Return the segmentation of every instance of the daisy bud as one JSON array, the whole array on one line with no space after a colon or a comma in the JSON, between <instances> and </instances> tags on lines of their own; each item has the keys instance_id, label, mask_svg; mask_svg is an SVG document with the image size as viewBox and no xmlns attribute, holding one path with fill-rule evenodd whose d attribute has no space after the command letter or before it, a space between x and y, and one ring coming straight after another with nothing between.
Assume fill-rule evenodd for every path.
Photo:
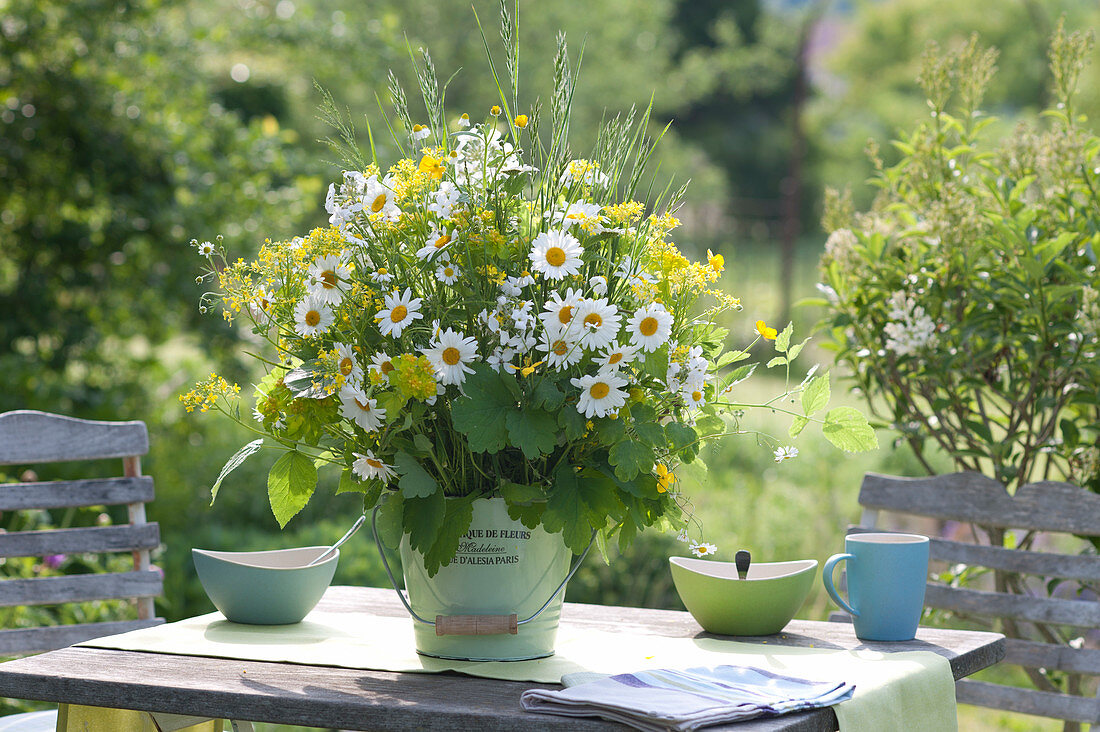
<instances>
[{"instance_id":1,"label":"daisy bud","mask_svg":"<svg viewBox=\"0 0 1100 732\"><path fill-rule=\"evenodd\" d=\"M497 105L493 105L490 110L490 113L494 116L500 116L502 109Z\"/></svg>"}]
</instances>

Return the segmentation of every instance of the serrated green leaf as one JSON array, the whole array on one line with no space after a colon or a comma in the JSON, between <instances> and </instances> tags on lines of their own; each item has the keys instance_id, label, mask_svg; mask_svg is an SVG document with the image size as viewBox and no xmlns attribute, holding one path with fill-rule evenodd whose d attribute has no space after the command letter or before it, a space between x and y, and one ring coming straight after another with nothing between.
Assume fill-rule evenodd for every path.
<instances>
[{"instance_id":1,"label":"serrated green leaf","mask_svg":"<svg viewBox=\"0 0 1100 732\"><path fill-rule=\"evenodd\" d=\"M426 554L436 541L443 525L446 508L446 501L442 491L436 491L424 497L413 497L405 496L403 511L403 524L408 533L410 546L420 552Z\"/></svg>"},{"instance_id":2,"label":"serrated green leaf","mask_svg":"<svg viewBox=\"0 0 1100 732\"><path fill-rule=\"evenodd\" d=\"M587 519L585 506L581 495L579 481L572 466L563 465L555 472L553 485L542 517L543 525L549 533L561 533L566 544L576 555L582 553L590 541L592 528Z\"/></svg>"},{"instance_id":3,"label":"serrated green leaf","mask_svg":"<svg viewBox=\"0 0 1100 732\"><path fill-rule=\"evenodd\" d=\"M418 433L413 438L414 447L425 456L429 455L434 451L434 446L430 438L423 434Z\"/></svg>"},{"instance_id":4,"label":"serrated green leaf","mask_svg":"<svg viewBox=\"0 0 1100 732\"><path fill-rule=\"evenodd\" d=\"M284 528L291 518L302 510L312 496L317 484L317 471L311 459L298 451L291 451L284 454L272 467L268 476L268 486L269 500L273 513L281 528Z\"/></svg>"},{"instance_id":5,"label":"serrated green leaf","mask_svg":"<svg viewBox=\"0 0 1100 732\"><path fill-rule=\"evenodd\" d=\"M751 377L758 365L754 363L741 366L721 378L720 383L720 391L742 382Z\"/></svg>"},{"instance_id":6,"label":"serrated green leaf","mask_svg":"<svg viewBox=\"0 0 1100 732\"><path fill-rule=\"evenodd\" d=\"M655 421L639 421L634 424L634 428L638 436L643 443L653 447L663 448L667 443L665 432L661 425Z\"/></svg>"},{"instance_id":7,"label":"serrated green leaf","mask_svg":"<svg viewBox=\"0 0 1100 732\"><path fill-rule=\"evenodd\" d=\"M793 362L812 338L808 338L793 346L787 352L788 360Z\"/></svg>"},{"instance_id":8,"label":"serrated green leaf","mask_svg":"<svg viewBox=\"0 0 1100 732\"><path fill-rule=\"evenodd\" d=\"M533 503L529 505L515 504L508 504L508 514L511 519L520 521L527 529L534 529L542 523L542 517L546 507L546 503Z\"/></svg>"},{"instance_id":9,"label":"serrated green leaf","mask_svg":"<svg viewBox=\"0 0 1100 732\"><path fill-rule=\"evenodd\" d=\"M609 453L609 462L613 466L615 474L620 480L627 481L633 480L640 473L649 473L654 467L654 452L652 448L632 439L624 439L613 445Z\"/></svg>"},{"instance_id":10,"label":"serrated green leaf","mask_svg":"<svg viewBox=\"0 0 1100 732\"><path fill-rule=\"evenodd\" d=\"M736 350L723 353L716 362L712 365L711 370L716 370L733 363L749 358L751 354L747 351Z\"/></svg>"},{"instance_id":11,"label":"serrated green leaf","mask_svg":"<svg viewBox=\"0 0 1100 732\"><path fill-rule=\"evenodd\" d=\"M689 446L693 446L695 452L698 452L697 435L695 429L688 425L677 422L669 422L664 428L667 437L669 442L669 450L675 453L682 451Z\"/></svg>"},{"instance_id":12,"label":"serrated green leaf","mask_svg":"<svg viewBox=\"0 0 1100 732\"><path fill-rule=\"evenodd\" d=\"M624 439L626 434L625 426L622 419L613 419L607 417L594 420L596 438L600 444L607 446L613 445Z\"/></svg>"},{"instance_id":13,"label":"serrated green leaf","mask_svg":"<svg viewBox=\"0 0 1100 732\"><path fill-rule=\"evenodd\" d=\"M501 480L499 484L499 491L502 498L509 504L528 504L534 502L546 500L546 494L542 487L538 485L521 484L506 480Z\"/></svg>"},{"instance_id":14,"label":"serrated green leaf","mask_svg":"<svg viewBox=\"0 0 1100 732\"><path fill-rule=\"evenodd\" d=\"M793 419L789 432L789 436L793 438L797 437L804 429L809 422L808 417L796 416Z\"/></svg>"},{"instance_id":15,"label":"serrated green leaf","mask_svg":"<svg viewBox=\"0 0 1100 732\"><path fill-rule=\"evenodd\" d=\"M774 347L777 353L786 353L789 347L791 338L793 334L793 322L789 322L785 328L779 333L775 341Z\"/></svg>"},{"instance_id":16,"label":"serrated green leaf","mask_svg":"<svg viewBox=\"0 0 1100 732\"><path fill-rule=\"evenodd\" d=\"M777 356L768 361L765 368L772 368L778 365L784 365L788 363L788 359L784 356Z\"/></svg>"},{"instance_id":17,"label":"serrated green leaf","mask_svg":"<svg viewBox=\"0 0 1100 732\"><path fill-rule=\"evenodd\" d=\"M667 345L650 353L646 356L642 366L643 372L651 377L663 380L667 374L668 366L668 349Z\"/></svg>"},{"instance_id":18,"label":"serrated green leaf","mask_svg":"<svg viewBox=\"0 0 1100 732\"><path fill-rule=\"evenodd\" d=\"M586 432L586 421L583 415L576 410L572 405L568 405L558 413L558 423L562 428L566 439L570 441L580 440Z\"/></svg>"},{"instance_id":19,"label":"serrated green leaf","mask_svg":"<svg viewBox=\"0 0 1100 732\"><path fill-rule=\"evenodd\" d=\"M436 541L424 555L425 567L430 578L435 576L441 566L449 564L454 558L464 534L468 531L472 521L472 505L473 497L446 498L443 523L438 532Z\"/></svg>"},{"instance_id":20,"label":"serrated green leaf","mask_svg":"<svg viewBox=\"0 0 1100 732\"><path fill-rule=\"evenodd\" d=\"M851 407L836 407L825 414L825 424L822 429L824 436L834 445L840 449L849 452L860 452L878 448L878 442L874 431L863 414Z\"/></svg>"},{"instance_id":21,"label":"serrated green leaf","mask_svg":"<svg viewBox=\"0 0 1100 732\"><path fill-rule=\"evenodd\" d=\"M455 399L451 407L452 422L456 429L466 435L470 449L475 452L498 452L507 445L508 432L505 420L508 412L514 409L515 401L501 380L501 376L485 364L476 364L474 373L468 375L464 387L466 396Z\"/></svg>"},{"instance_id":22,"label":"serrated green leaf","mask_svg":"<svg viewBox=\"0 0 1100 732\"><path fill-rule=\"evenodd\" d=\"M438 492L438 485L434 478L424 470L416 459L404 452L397 452L394 457L394 468L401 477L398 482L401 492L406 499L421 498L430 496Z\"/></svg>"},{"instance_id":23,"label":"serrated green leaf","mask_svg":"<svg viewBox=\"0 0 1100 732\"><path fill-rule=\"evenodd\" d=\"M807 384L801 395L801 404L805 415L809 416L828 405L831 396L831 392L828 372L816 377Z\"/></svg>"},{"instance_id":24,"label":"serrated green leaf","mask_svg":"<svg viewBox=\"0 0 1100 732\"><path fill-rule=\"evenodd\" d=\"M210 505L213 505L221 485L226 477L249 457L261 449L265 440L261 438L248 443L238 450L234 455L230 457L221 470L217 479L211 488L211 501Z\"/></svg>"},{"instance_id":25,"label":"serrated green leaf","mask_svg":"<svg viewBox=\"0 0 1100 732\"><path fill-rule=\"evenodd\" d=\"M400 493L388 493L378 512L378 537L384 545L392 549L397 549L400 544L404 531L403 518L403 511L404 499Z\"/></svg>"},{"instance_id":26,"label":"serrated green leaf","mask_svg":"<svg viewBox=\"0 0 1100 732\"><path fill-rule=\"evenodd\" d=\"M521 449L526 459L533 460L544 454L550 453L556 445L557 422L548 412L533 408L507 412L505 420L511 444Z\"/></svg>"},{"instance_id":27,"label":"serrated green leaf","mask_svg":"<svg viewBox=\"0 0 1100 732\"><path fill-rule=\"evenodd\" d=\"M562 392L548 379L543 378L534 389L533 398L533 405L537 407L542 407L551 412L556 411L561 405L564 399Z\"/></svg>"},{"instance_id":28,"label":"serrated green leaf","mask_svg":"<svg viewBox=\"0 0 1100 732\"><path fill-rule=\"evenodd\" d=\"M639 423L644 422L657 422L657 412L651 405L644 403L635 403L630 407L631 415L635 421Z\"/></svg>"},{"instance_id":29,"label":"serrated green leaf","mask_svg":"<svg viewBox=\"0 0 1100 732\"><path fill-rule=\"evenodd\" d=\"M395 391L393 392L384 392L377 395L376 399L378 408L385 409L388 422L392 421L396 416L400 414L408 400Z\"/></svg>"},{"instance_id":30,"label":"serrated green leaf","mask_svg":"<svg viewBox=\"0 0 1100 732\"><path fill-rule=\"evenodd\" d=\"M695 429L699 437L705 438L723 434L726 430L725 422L718 415L705 413L696 418L695 425Z\"/></svg>"}]
</instances>

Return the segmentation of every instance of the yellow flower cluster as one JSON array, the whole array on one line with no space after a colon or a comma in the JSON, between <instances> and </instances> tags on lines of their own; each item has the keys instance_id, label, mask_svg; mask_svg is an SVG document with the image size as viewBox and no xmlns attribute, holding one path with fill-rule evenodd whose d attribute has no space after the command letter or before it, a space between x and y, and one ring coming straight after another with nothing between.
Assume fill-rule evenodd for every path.
<instances>
[{"instance_id":1,"label":"yellow flower cluster","mask_svg":"<svg viewBox=\"0 0 1100 732\"><path fill-rule=\"evenodd\" d=\"M574 159L568 165L567 172L574 182L584 182L587 176L600 170L599 164L594 161L582 159Z\"/></svg>"},{"instance_id":2,"label":"yellow flower cluster","mask_svg":"<svg viewBox=\"0 0 1100 732\"><path fill-rule=\"evenodd\" d=\"M502 284L507 278L507 274L504 272L499 270L492 265L477 266L477 272L484 277L498 285Z\"/></svg>"},{"instance_id":3,"label":"yellow flower cluster","mask_svg":"<svg viewBox=\"0 0 1100 732\"><path fill-rule=\"evenodd\" d=\"M408 399L414 398L423 401L437 394L436 381L432 364L425 355L415 356L411 354L403 354L392 359L394 369L389 376L390 382L402 396Z\"/></svg>"},{"instance_id":4,"label":"yellow flower cluster","mask_svg":"<svg viewBox=\"0 0 1100 732\"><path fill-rule=\"evenodd\" d=\"M430 171L422 169L416 162L408 158L404 158L390 168L389 173L392 177L392 186L395 196L395 201L400 202L412 198L418 198L426 194L431 188L433 179L437 177Z\"/></svg>"},{"instance_id":5,"label":"yellow flower cluster","mask_svg":"<svg viewBox=\"0 0 1100 732\"><path fill-rule=\"evenodd\" d=\"M604 207L602 210L605 216L613 222L625 225L630 225L639 221L644 213L644 204L632 200Z\"/></svg>"},{"instance_id":6,"label":"yellow flower cluster","mask_svg":"<svg viewBox=\"0 0 1100 732\"><path fill-rule=\"evenodd\" d=\"M212 372L208 378L196 384L194 388L179 397L180 402L184 405L186 412L193 412L197 407L200 412L205 412L216 403L218 398L239 394L241 388L236 384L231 384L222 377Z\"/></svg>"},{"instance_id":7,"label":"yellow flower cluster","mask_svg":"<svg viewBox=\"0 0 1100 732\"><path fill-rule=\"evenodd\" d=\"M652 215L647 220L650 235L655 238L662 238L682 223L667 211L660 215Z\"/></svg>"}]
</instances>

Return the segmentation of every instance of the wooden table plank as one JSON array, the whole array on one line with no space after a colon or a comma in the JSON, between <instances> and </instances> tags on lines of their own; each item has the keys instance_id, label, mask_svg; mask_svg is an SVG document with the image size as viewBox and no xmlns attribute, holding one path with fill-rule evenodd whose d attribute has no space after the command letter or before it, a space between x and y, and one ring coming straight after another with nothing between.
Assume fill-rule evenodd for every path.
<instances>
[{"instance_id":1,"label":"wooden table plank","mask_svg":"<svg viewBox=\"0 0 1100 732\"><path fill-rule=\"evenodd\" d=\"M519 706L519 695L528 688L556 688L548 685L475 678L457 674L408 674L277 663L232 660L88 648L69 648L0 665L0 696L190 714L353 730L451 729L456 730L604 730L624 727L602 721L528 714ZM786 633L764 639L770 643L835 648L865 648L895 650L930 650L950 658L956 677L967 675L1003 656L1003 640L996 634L922 629L916 641L896 644L861 643L847 624L794 621ZM568 622L591 628L609 628L676 637L694 637L703 633L687 613L573 604L569 603L563 613ZM319 606L329 612L363 612L399 616L405 613L391 589L333 587ZM766 720L756 720L716 728L739 732L824 732L837 729L832 710L818 710Z\"/></svg>"}]
</instances>

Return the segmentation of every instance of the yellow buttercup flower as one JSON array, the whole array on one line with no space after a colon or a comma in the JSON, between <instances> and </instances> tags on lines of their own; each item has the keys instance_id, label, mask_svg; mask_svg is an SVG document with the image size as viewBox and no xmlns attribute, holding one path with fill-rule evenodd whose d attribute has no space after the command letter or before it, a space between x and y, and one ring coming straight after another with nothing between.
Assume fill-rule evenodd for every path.
<instances>
[{"instance_id":1,"label":"yellow buttercup flower","mask_svg":"<svg viewBox=\"0 0 1100 732\"><path fill-rule=\"evenodd\" d=\"M658 463L655 470L658 482L658 491L663 493L668 491L671 484L675 479L674 474L663 464Z\"/></svg>"},{"instance_id":2,"label":"yellow buttercup flower","mask_svg":"<svg viewBox=\"0 0 1100 732\"><path fill-rule=\"evenodd\" d=\"M775 328L766 327L765 321L759 319L756 323L756 330L760 336L768 340L774 340L777 338L778 332Z\"/></svg>"},{"instance_id":3,"label":"yellow buttercup flower","mask_svg":"<svg viewBox=\"0 0 1100 732\"><path fill-rule=\"evenodd\" d=\"M490 110L490 113L494 116L499 116L501 113L501 108L497 105L493 105Z\"/></svg>"},{"instance_id":4,"label":"yellow buttercup flower","mask_svg":"<svg viewBox=\"0 0 1100 732\"><path fill-rule=\"evenodd\" d=\"M440 179L446 167L443 158L437 158L426 154L421 160L418 166L418 172L430 174L434 179Z\"/></svg>"},{"instance_id":5,"label":"yellow buttercup flower","mask_svg":"<svg viewBox=\"0 0 1100 732\"><path fill-rule=\"evenodd\" d=\"M529 120L528 116L524 114L520 114L515 119L515 126L522 129L527 127Z\"/></svg>"},{"instance_id":6,"label":"yellow buttercup flower","mask_svg":"<svg viewBox=\"0 0 1100 732\"><path fill-rule=\"evenodd\" d=\"M724 269L724 257L719 254L713 254L709 248L707 251L708 264L715 273L721 273Z\"/></svg>"}]
</instances>

